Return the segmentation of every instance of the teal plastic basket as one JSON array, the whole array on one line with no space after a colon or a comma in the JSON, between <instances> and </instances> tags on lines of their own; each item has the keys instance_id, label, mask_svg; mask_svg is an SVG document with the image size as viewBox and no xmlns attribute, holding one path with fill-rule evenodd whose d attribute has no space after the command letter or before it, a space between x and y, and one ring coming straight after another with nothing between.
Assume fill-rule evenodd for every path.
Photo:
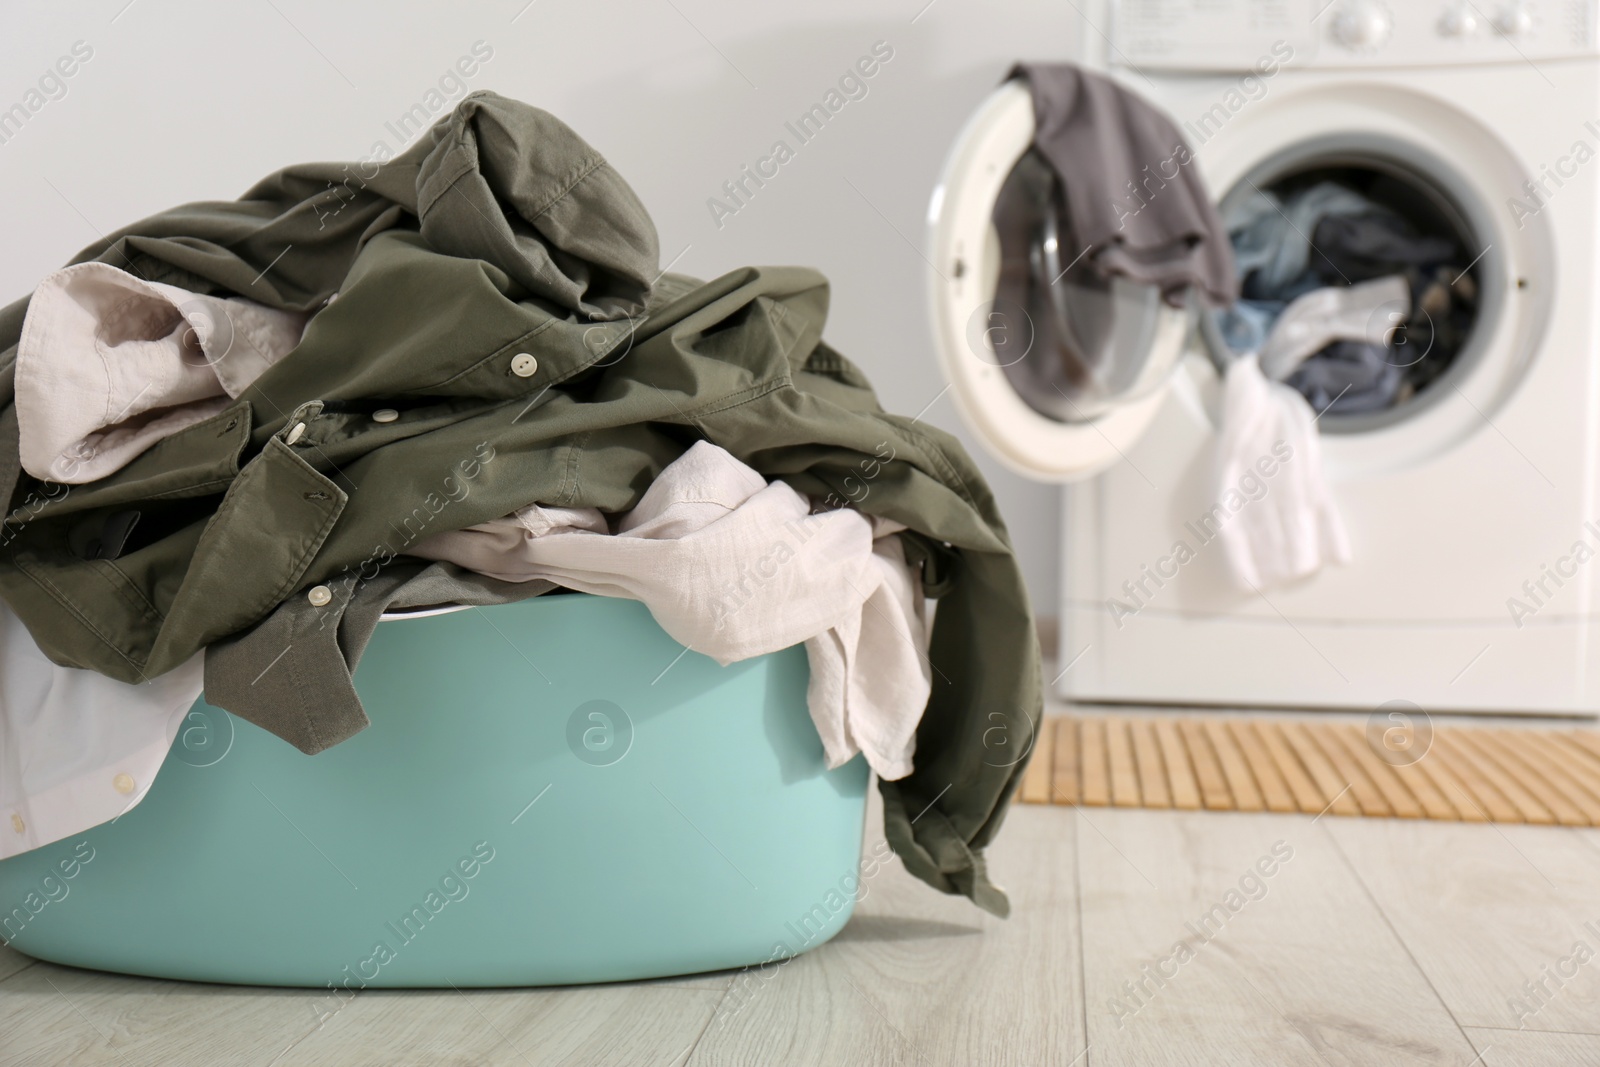
<instances>
[{"instance_id":1,"label":"teal plastic basket","mask_svg":"<svg viewBox=\"0 0 1600 1067\"><path fill-rule=\"evenodd\" d=\"M510 605L391 619L379 625L356 673L356 686L373 722L366 732L309 757L251 724L197 701L145 800L131 812L87 832L0 862L0 934L20 951L51 962L110 971L211 982L340 988L546 985L638 979L746 966L796 954L827 940L847 922L855 901L869 774L862 758L829 772L806 704L808 668L801 646L725 667L674 642L636 601L558 593Z\"/></svg>"}]
</instances>

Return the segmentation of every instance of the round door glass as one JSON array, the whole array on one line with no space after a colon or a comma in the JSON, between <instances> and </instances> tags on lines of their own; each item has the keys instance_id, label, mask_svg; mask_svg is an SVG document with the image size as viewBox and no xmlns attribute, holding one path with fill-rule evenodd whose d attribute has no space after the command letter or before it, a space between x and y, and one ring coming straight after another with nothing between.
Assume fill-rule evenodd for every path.
<instances>
[{"instance_id":1,"label":"round door glass","mask_svg":"<svg viewBox=\"0 0 1600 1067\"><path fill-rule=\"evenodd\" d=\"M968 347L975 352L990 353L1020 397L1034 410L1064 424L1093 421L1117 406L1148 396L1164 384L1181 355L1191 309L1167 306L1157 287L1101 273L1071 234L1062 185L1047 164L1032 150L1023 154L1000 189L993 211L990 245L982 259L994 276L982 280L994 299L980 307L969 325Z\"/></svg>"}]
</instances>

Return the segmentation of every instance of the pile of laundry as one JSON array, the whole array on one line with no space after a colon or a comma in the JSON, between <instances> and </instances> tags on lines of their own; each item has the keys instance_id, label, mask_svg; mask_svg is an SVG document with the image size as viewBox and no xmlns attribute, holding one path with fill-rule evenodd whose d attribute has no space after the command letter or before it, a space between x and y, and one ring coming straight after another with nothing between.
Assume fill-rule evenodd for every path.
<instances>
[{"instance_id":1,"label":"pile of laundry","mask_svg":"<svg viewBox=\"0 0 1600 1067\"><path fill-rule=\"evenodd\" d=\"M1375 413L1400 405L1432 383L1463 349L1477 312L1478 290L1469 269L1476 255L1445 230L1422 232L1414 219L1390 206L1414 195L1394 178L1378 177L1359 191L1349 182L1329 178L1302 181L1290 190L1256 189L1223 212L1241 285L1241 300L1216 318L1225 342L1237 353L1258 353L1263 373L1298 390L1317 411L1343 415Z\"/></svg>"},{"instance_id":2,"label":"pile of laundry","mask_svg":"<svg viewBox=\"0 0 1600 1067\"><path fill-rule=\"evenodd\" d=\"M831 766L863 753L880 778L888 840L913 874L1002 915L1009 905L987 876L981 852L998 828L1042 706L1037 644L1018 566L989 491L970 459L950 436L880 409L863 374L822 340L828 282L808 268L743 268L708 282L660 270L654 223L624 180L566 125L541 110L485 92L471 94L416 145L387 164L301 164L269 176L237 201L189 204L148 218L94 245L0 317L0 858L34 848L115 816L142 797L197 695L315 754L369 725L349 674L384 612L450 604L497 604L561 589L637 599L684 646L726 663L804 643L812 667L808 703ZM1014 725L1011 756L988 747L995 712ZM930 626L924 597L942 601Z\"/></svg>"}]
</instances>

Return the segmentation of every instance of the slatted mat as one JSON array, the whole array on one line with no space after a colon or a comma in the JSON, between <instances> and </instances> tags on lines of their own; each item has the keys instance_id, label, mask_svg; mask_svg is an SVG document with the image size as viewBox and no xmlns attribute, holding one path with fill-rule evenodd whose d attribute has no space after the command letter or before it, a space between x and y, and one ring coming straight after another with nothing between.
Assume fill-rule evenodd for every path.
<instances>
[{"instance_id":1,"label":"slatted mat","mask_svg":"<svg viewBox=\"0 0 1600 1067\"><path fill-rule=\"evenodd\" d=\"M1446 727L1399 735L1349 722L1246 718L1166 718L1108 715L1049 717L1043 723L1018 796L1023 802L1164 809L1300 813L1600 827L1600 732L1567 729Z\"/></svg>"}]
</instances>

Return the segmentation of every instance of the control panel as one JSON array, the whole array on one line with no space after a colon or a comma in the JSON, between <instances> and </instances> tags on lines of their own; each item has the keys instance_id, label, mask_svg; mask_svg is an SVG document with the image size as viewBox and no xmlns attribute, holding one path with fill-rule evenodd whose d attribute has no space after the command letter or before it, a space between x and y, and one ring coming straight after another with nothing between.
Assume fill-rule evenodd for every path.
<instances>
[{"instance_id":1,"label":"control panel","mask_svg":"<svg viewBox=\"0 0 1600 1067\"><path fill-rule=\"evenodd\" d=\"M1169 70L1244 71L1264 61L1291 68L1384 67L1425 67L1599 56L1595 33L1600 0L1113 0L1109 58L1112 65Z\"/></svg>"}]
</instances>

